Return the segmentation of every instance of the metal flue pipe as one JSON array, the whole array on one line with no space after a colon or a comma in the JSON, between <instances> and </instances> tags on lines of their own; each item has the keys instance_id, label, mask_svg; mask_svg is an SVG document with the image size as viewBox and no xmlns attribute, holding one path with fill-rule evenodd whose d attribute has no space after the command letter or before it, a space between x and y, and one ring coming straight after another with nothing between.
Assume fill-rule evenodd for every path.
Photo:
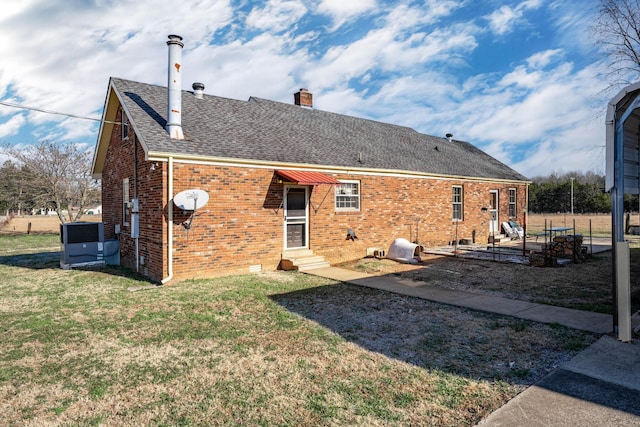
<instances>
[{"instance_id":1,"label":"metal flue pipe","mask_svg":"<svg viewBox=\"0 0 640 427\"><path fill-rule=\"evenodd\" d=\"M167 41L168 48L168 108L166 129L172 139L180 140L184 140L184 136L182 128L181 117L181 102L182 80L181 67L182 69L182 49L184 45L182 42L182 37L177 35L169 35L169 41Z\"/></svg>"}]
</instances>

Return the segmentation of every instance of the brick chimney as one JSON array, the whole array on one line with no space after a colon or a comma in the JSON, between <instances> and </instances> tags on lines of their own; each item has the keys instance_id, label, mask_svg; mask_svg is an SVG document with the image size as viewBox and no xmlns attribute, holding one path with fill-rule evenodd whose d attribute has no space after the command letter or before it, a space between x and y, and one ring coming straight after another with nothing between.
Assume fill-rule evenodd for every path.
<instances>
[{"instance_id":1,"label":"brick chimney","mask_svg":"<svg viewBox=\"0 0 640 427\"><path fill-rule=\"evenodd\" d=\"M294 103L299 106L309 108L313 108L312 95L307 89L303 88L294 94Z\"/></svg>"}]
</instances>

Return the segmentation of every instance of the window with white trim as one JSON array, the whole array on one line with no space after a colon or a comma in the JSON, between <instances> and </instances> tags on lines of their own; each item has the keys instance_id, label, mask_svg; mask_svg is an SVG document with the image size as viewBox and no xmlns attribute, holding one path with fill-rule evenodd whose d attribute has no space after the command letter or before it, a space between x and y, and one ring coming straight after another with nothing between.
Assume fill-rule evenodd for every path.
<instances>
[{"instance_id":1,"label":"window with white trim","mask_svg":"<svg viewBox=\"0 0 640 427\"><path fill-rule=\"evenodd\" d=\"M124 111L122 111L122 115L121 126L122 135L121 136L123 141L129 139L129 124L127 116Z\"/></svg>"},{"instance_id":2,"label":"window with white trim","mask_svg":"<svg viewBox=\"0 0 640 427\"><path fill-rule=\"evenodd\" d=\"M517 192L515 188L510 188L509 191L509 217L514 218L516 217L516 213L517 213L516 209L517 203L516 204L517 198Z\"/></svg>"},{"instance_id":3,"label":"window with white trim","mask_svg":"<svg viewBox=\"0 0 640 427\"><path fill-rule=\"evenodd\" d=\"M129 200L129 179L125 178L122 182L123 205L123 225L128 227L130 221Z\"/></svg>"},{"instance_id":4,"label":"window with white trim","mask_svg":"<svg viewBox=\"0 0 640 427\"><path fill-rule=\"evenodd\" d=\"M463 186L452 186L452 219L455 221L459 221L463 220Z\"/></svg>"},{"instance_id":5,"label":"window with white trim","mask_svg":"<svg viewBox=\"0 0 640 427\"><path fill-rule=\"evenodd\" d=\"M335 186L335 211L360 211L360 181L341 181L341 184Z\"/></svg>"}]
</instances>

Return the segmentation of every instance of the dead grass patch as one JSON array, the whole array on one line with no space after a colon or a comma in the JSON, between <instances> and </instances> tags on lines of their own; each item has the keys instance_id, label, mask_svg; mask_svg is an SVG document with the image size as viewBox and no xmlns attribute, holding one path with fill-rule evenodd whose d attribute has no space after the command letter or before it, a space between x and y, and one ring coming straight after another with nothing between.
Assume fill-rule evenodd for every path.
<instances>
[{"instance_id":1,"label":"dead grass patch","mask_svg":"<svg viewBox=\"0 0 640 427\"><path fill-rule=\"evenodd\" d=\"M545 226L545 220L547 223L547 227L573 227L575 222L576 233L588 236L590 232L595 236L611 236L611 224L612 218L610 214L577 214L573 215L566 213L561 213L557 214L527 214L527 230L529 234L539 233L543 231ZM633 223L637 223L637 214L635 220Z\"/></svg>"},{"instance_id":2,"label":"dead grass patch","mask_svg":"<svg viewBox=\"0 0 640 427\"><path fill-rule=\"evenodd\" d=\"M433 286L499 296L513 299L566 307L575 309L607 313L612 313L611 251L596 254L583 263L572 263L558 268L544 268L506 262L496 262L467 259L449 256L426 256L419 265L402 264L392 260L367 258L351 263L343 264L343 267L378 275L391 274L423 282ZM631 249L631 283L632 313L640 309L640 249Z\"/></svg>"},{"instance_id":3,"label":"dead grass patch","mask_svg":"<svg viewBox=\"0 0 640 427\"><path fill-rule=\"evenodd\" d=\"M32 254L4 255L0 249L0 327L3 331L3 344L0 348L0 425L208 425L213 421L226 425L474 425L528 385L596 339L594 335L557 327L481 313L295 273L238 276L185 282L144 292L129 292L129 288L143 286L147 283L116 270L114 275L99 271L59 270L54 254L38 258L39 265L22 262Z\"/></svg>"},{"instance_id":4,"label":"dead grass patch","mask_svg":"<svg viewBox=\"0 0 640 427\"><path fill-rule=\"evenodd\" d=\"M24 215L26 216L13 217L10 221L0 228L0 235L21 235L29 233L33 234L55 234L59 233L60 221L57 215ZM81 221L88 222L102 222L102 215L84 215L81 219Z\"/></svg>"}]
</instances>

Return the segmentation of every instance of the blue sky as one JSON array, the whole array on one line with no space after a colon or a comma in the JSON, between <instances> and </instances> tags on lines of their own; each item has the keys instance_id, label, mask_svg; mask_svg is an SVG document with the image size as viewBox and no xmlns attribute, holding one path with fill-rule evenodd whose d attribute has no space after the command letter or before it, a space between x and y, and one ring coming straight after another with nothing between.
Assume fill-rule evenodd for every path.
<instances>
[{"instance_id":1,"label":"blue sky","mask_svg":"<svg viewBox=\"0 0 640 427\"><path fill-rule=\"evenodd\" d=\"M427 134L443 136L447 133L470 142L529 177L577 170L604 173L604 114L607 101L615 94L605 90L609 84L600 77L605 65L590 37L589 28L596 14L597 0L458 1L454 0L288 0L245 1L209 0L170 2L163 0L68 0L60 3L47 0L4 0L0 16L3 39L0 45L0 101L85 117L101 117L109 76L166 85L168 33L184 36L183 65L185 90L196 80L205 84L205 93L245 100L253 96L291 103L295 92L302 86L312 92L317 109L408 126ZM92 148L97 140L98 122L0 105L0 143L18 146L42 141L74 141Z\"/></svg>"}]
</instances>

